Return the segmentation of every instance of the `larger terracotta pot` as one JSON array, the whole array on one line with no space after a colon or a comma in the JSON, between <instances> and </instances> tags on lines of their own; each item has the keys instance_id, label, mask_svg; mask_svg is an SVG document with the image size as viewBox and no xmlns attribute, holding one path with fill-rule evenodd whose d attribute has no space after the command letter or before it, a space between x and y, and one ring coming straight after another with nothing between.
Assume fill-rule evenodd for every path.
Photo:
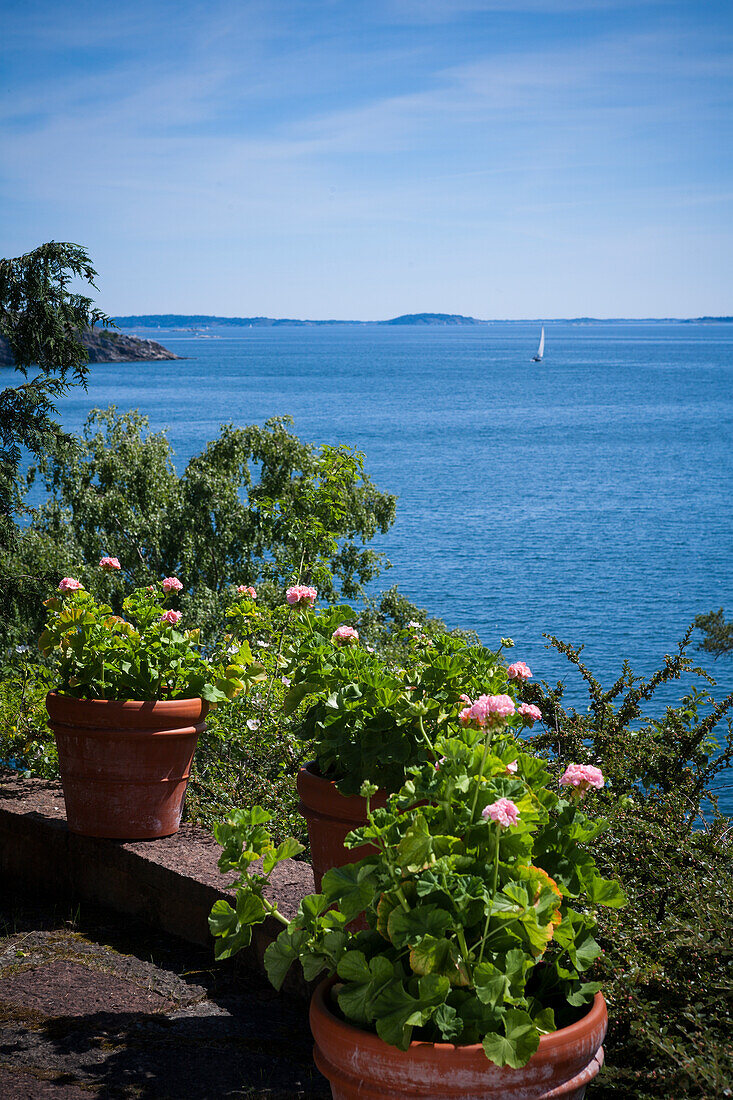
<instances>
[{"instance_id":1,"label":"larger terracotta pot","mask_svg":"<svg viewBox=\"0 0 733 1100\"><path fill-rule=\"evenodd\" d=\"M178 830L194 752L199 734L204 730L208 704L199 698L161 701L127 701L85 700L50 692L46 700L50 726L55 734L69 830L82 835L118 839L151 839L171 835Z\"/></svg>"},{"instance_id":2,"label":"larger terracotta pot","mask_svg":"<svg viewBox=\"0 0 733 1100\"><path fill-rule=\"evenodd\" d=\"M328 994L333 978L318 985L311 1002L310 1023L315 1042L314 1056L317 1067L330 1082L333 1100L404 1100L408 1098L426 1100L583 1100L588 1083L597 1075L603 1062L603 1041L607 1028L607 1012L604 998L598 993L589 1012L577 1023L541 1038L538 1050L523 1068L498 1067L487 1060L481 1045L460 1046L413 1041L405 1053L387 1044L376 1036L341 1020L329 1009Z\"/></svg>"},{"instance_id":3,"label":"larger terracotta pot","mask_svg":"<svg viewBox=\"0 0 733 1100\"><path fill-rule=\"evenodd\" d=\"M339 793L334 782L321 776L315 763L310 763L298 771L297 786L300 799L299 809L307 823L316 893L320 891L322 877L328 869L359 861L373 851L372 845L364 845L354 849L345 848L344 841L347 833L367 823L366 800L359 795L345 796ZM388 795L381 788L371 800L372 809L385 807Z\"/></svg>"}]
</instances>

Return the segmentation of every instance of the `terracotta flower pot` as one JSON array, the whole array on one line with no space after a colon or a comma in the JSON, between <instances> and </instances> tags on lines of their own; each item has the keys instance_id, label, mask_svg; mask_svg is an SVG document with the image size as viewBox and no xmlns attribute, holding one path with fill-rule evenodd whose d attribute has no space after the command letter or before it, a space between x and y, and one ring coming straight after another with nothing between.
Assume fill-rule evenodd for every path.
<instances>
[{"instance_id":1,"label":"terracotta flower pot","mask_svg":"<svg viewBox=\"0 0 733 1100\"><path fill-rule=\"evenodd\" d=\"M297 785L300 801L299 809L307 823L316 893L320 891L322 878L326 871L332 868L359 861L373 850L372 845L364 845L355 849L344 848L344 840L348 832L367 823L366 800L359 795L345 796L339 793L334 782L321 776L313 762L299 770ZM388 793L380 789L371 801L372 808L385 807Z\"/></svg>"},{"instance_id":2,"label":"terracotta flower pot","mask_svg":"<svg viewBox=\"0 0 733 1100\"><path fill-rule=\"evenodd\" d=\"M186 789L198 736L204 729L208 704L200 699L153 701L127 701L85 700L50 692L46 700L50 726L55 734L69 830L83 835L119 839L150 839L171 835L179 829Z\"/></svg>"},{"instance_id":3,"label":"terracotta flower pot","mask_svg":"<svg viewBox=\"0 0 733 1100\"><path fill-rule=\"evenodd\" d=\"M405 1053L339 1018L329 1008L328 994L333 978L320 984L313 994L310 1011L310 1023L315 1042L314 1056L317 1067L330 1082L333 1100L453 1100L583 1100L588 1083L597 1075L603 1062L603 1041L607 1028L607 1012L604 998L598 993L589 1012L578 1022L540 1039L539 1048L524 1068L499 1067L488 1061L480 1044L464 1046L442 1043L413 1042Z\"/></svg>"}]
</instances>

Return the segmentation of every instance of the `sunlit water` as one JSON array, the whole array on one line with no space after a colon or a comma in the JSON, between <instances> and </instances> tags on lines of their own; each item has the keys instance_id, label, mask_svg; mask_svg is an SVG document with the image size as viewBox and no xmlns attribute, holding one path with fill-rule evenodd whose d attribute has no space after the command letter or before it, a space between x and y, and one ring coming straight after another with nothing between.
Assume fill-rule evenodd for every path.
<instances>
[{"instance_id":1,"label":"sunlit water","mask_svg":"<svg viewBox=\"0 0 733 1100\"><path fill-rule=\"evenodd\" d=\"M369 472L378 486L399 496L397 522L379 542L394 565L378 586L396 584L408 597L454 625L474 628L488 645L509 634L537 677L567 680L569 700L581 704L583 691L565 659L545 646L544 631L585 646L585 659L603 684L612 682L626 657L638 673L651 674L698 613L722 607L733 616L731 477L733 470L733 325L576 325L548 324L545 361L533 364L538 327L507 323L477 328L362 327L209 329L219 340L187 334L139 330L187 358L183 361L92 365L88 393L76 388L61 406L64 426L77 432L91 406L142 409L154 428L167 427L180 467L216 435L223 420L246 424L290 412L299 436L315 442L349 442L365 452ZM733 659L705 660L718 679L717 695L733 690ZM682 690L677 683L660 694L660 702L675 702ZM733 790L727 790L726 803L733 810Z\"/></svg>"}]
</instances>

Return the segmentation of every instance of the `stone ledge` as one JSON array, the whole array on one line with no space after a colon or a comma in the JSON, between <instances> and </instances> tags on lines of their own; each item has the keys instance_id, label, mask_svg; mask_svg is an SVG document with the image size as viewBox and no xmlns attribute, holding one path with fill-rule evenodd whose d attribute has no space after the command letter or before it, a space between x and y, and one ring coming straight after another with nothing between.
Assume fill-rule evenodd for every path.
<instances>
[{"instance_id":1,"label":"stone ledge","mask_svg":"<svg viewBox=\"0 0 733 1100\"><path fill-rule=\"evenodd\" d=\"M117 912L135 916L150 925L188 941L213 947L207 921L212 904L221 897L231 900L234 894L226 888L230 877L219 872L217 863L221 847L209 833L195 825L183 825L176 835L158 840L127 842L84 837L68 832L62 788L57 782L24 778L3 770L0 774L0 875L19 882L27 889L105 906ZM286 917L293 917L303 896L314 891L312 870L308 863L288 860L278 865L271 876L268 897ZM262 972L264 951L283 926L270 917L253 931L253 943L236 957L240 966ZM288 987L293 992L308 993L303 977L290 971Z\"/></svg>"}]
</instances>

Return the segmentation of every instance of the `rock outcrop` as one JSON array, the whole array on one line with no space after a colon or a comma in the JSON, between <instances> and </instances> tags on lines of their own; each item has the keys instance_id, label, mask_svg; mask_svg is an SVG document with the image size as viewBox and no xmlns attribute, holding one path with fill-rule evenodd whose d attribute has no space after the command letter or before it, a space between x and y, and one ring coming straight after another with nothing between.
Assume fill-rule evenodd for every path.
<instances>
[{"instance_id":1,"label":"rock outcrop","mask_svg":"<svg viewBox=\"0 0 733 1100\"><path fill-rule=\"evenodd\" d=\"M150 339L142 339L110 330L99 329L83 334L81 339L88 352L90 362L119 362L136 361L175 360L180 358L162 345ZM0 366L12 366L14 361L7 341L0 336Z\"/></svg>"}]
</instances>

